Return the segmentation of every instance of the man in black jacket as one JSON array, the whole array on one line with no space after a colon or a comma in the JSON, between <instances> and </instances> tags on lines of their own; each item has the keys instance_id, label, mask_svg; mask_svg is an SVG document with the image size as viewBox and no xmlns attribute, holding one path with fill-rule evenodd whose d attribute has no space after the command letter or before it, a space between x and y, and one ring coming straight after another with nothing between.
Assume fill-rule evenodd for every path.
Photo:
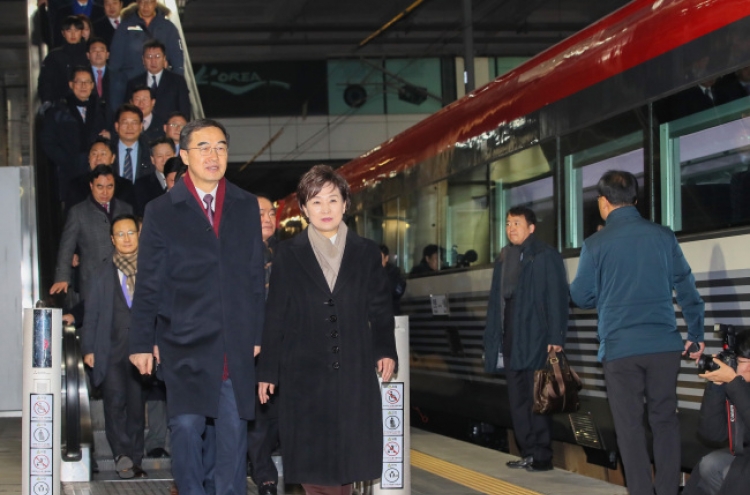
<instances>
[{"instance_id":1,"label":"man in black jacket","mask_svg":"<svg viewBox=\"0 0 750 495\"><path fill-rule=\"evenodd\" d=\"M506 234L511 244L502 250L494 268L484 337L485 371L495 373L504 370L506 375L511 417L516 440L521 451L521 459L507 462L508 467L532 472L553 470L551 442L552 416L533 414L533 397L534 371L544 367L550 350L561 351L566 337L568 318L568 287L566 273L560 253L534 236L536 217L533 211L525 207L513 207L508 212L506 219Z\"/></svg>"},{"instance_id":2,"label":"man in black jacket","mask_svg":"<svg viewBox=\"0 0 750 495\"><path fill-rule=\"evenodd\" d=\"M48 53L43 62L39 73L38 84L39 97L45 109L54 102L65 97L68 92L67 82L71 76L71 72L74 67L87 65L86 52L87 48L86 44L81 42L82 37L83 23L80 19L74 16L68 16L62 23L62 33L65 43Z\"/></svg>"},{"instance_id":3,"label":"man in black jacket","mask_svg":"<svg viewBox=\"0 0 750 495\"><path fill-rule=\"evenodd\" d=\"M747 493L747 487L750 482L750 455L746 455L750 444L750 373L750 331L746 330L739 333L736 338L737 367L736 371L716 358L713 360L721 366L718 370L700 375L709 381L706 388L701 406L700 419L698 430L700 435L707 440L714 442L729 442L729 448L714 451L702 458L692 471L692 475L683 492L686 495L737 495Z\"/></svg>"}]
</instances>

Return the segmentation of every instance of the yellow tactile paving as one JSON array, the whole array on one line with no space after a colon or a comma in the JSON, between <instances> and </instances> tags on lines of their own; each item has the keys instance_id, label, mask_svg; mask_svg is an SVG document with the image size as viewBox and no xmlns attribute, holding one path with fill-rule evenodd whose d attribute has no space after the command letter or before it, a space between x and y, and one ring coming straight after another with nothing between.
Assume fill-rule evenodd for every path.
<instances>
[{"instance_id":1,"label":"yellow tactile paving","mask_svg":"<svg viewBox=\"0 0 750 495\"><path fill-rule=\"evenodd\" d=\"M415 450L411 450L411 465L472 489L490 495L543 495L538 492L519 487L510 483L505 482L489 476L451 463Z\"/></svg>"}]
</instances>

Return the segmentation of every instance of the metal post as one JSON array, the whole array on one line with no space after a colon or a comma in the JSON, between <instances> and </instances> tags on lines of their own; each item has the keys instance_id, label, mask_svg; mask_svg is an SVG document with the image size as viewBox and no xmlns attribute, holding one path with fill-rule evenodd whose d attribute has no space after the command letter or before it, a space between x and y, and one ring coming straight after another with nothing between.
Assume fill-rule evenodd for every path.
<instances>
[{"instance_id":1,"label":"metal post","mask_svg":"<svg viewBox=\"0 0 750 495\"><path fill-rule=\"evenodd\" d=\"M22 446L22 495L57 495L61 493L60 479L61 457L61 378L62 314L61 309L42 308L38 307L34 309L24 309L23 385Z\"/></svg>"},{"instance_id":2,"label":"metal post","mask_svg":"<svg viewBox=\"0 0 750 495\"><path fill-rule=\"evenodd\" d=\"M409 323L408 316L396 316L395 321L395 336L398 358L398 371L390 382L382 383L383 425L383 468L381 480L375 480L372 485L372 494L407 495L411 494L410 439L410 378L409 355Z\"/></svg>"},{"instance_id":3,"label":"metal post","mask_svg":"<svg viewBox=\"0 0 750 495\"><path fill-rule=\"evenodd\" d=\"M474 51L473 40L472 0L463 0L463 20L464 54L465 94L468 94L475 89Z\"/></svg>"}]
</instances>

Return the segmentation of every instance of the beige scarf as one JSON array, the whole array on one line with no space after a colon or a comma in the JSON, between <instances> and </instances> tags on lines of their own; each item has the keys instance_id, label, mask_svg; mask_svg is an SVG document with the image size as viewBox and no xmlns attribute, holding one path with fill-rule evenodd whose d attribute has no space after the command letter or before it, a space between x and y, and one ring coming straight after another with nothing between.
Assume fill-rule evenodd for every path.
<instances>
[{"instance_id":1,"label":"beige scarf","mask_svg":"<svg viewBox=\"0 0 750 495\"><path fill-rule=\"evenodd\" d=\"M333 291L339 271L346 244L347 232L348 230L346 224L342 221L339 225L335 243L315 229L311 223L308 227L308 237L317 260L323 272L325 278L330 290Z\"/></svg>"},{"instance_id":2,"label":"beige scarf","mask_svg":"<svg viewBox=\"0 0 750 495\"><path fill-rule=\"evenodd\" d=\"M137 269L137 252L127 255L120 254L116 250L113 256L113 261L115 265L126 277L126 283L130 297L132 298L134 292Z\"/></svg>"}]
</instances>

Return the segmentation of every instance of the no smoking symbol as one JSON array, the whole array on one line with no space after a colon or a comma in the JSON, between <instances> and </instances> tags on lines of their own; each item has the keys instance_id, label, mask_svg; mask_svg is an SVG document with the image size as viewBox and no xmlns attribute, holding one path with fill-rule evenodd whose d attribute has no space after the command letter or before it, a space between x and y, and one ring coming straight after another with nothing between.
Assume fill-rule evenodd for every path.
<instances>
[{"instance_id":1,"label":"no smoking symbol","mask_svg":"<svg viewBox=\"0 0 750 495\"><path fill-rule=\"evenodd\" d=\"M394 457L399 455L400 449L398 444L394 442L388 442L386 445L386 454L390 456Z\"/></svg>"},{"instance_id":2,"label":"no smoking symbol","mask_svg":"<svg viewBox=\"0 0 750 495\"><path fill-rule=\"evenodd\" d=\"M50 488L48 483L44 482L36 482L33 487L33 491L35 495L46 495L50 492Z\"/></svg>"},{"instance_id":3,"label":"no smoking symbol","mask_svg":"<svg viewBox=\"0 0 750 495\"><path fill-rule=\"evenodd\" d=\"M43 455L38 455L34 457L33 461L35 468L39 469L40 470L46 470L49 466L49 458L45 455L41 454Z\"/></svg>"},{"instance_id":4,"label":"no smoking symbol","mask_svg":"<svg viewBox=\"0 0 750 495\"><path fill-rule=\"evenodd\" d=\"M400 393L396 390L392 389L389 389L386 393L386 400L391 404L396 404L400 402L401 397Z\"/></svg>"},{"instance_id":5,"label":"no smoking symbol","mask_svg":"<svg viewBox=\"0 0 750 495\"><path fill-rule=\"evenodd\" d=\"M390 468L392 469L388 469L385 473L385 478L390 482L395 482L399 480L400 476L398 470L396 469Z\"/></svg>"},{"instance_id":6,"label":"no smoking symbol","mask_svg":"<svg viewBox=\"0 0 750 495\"><path fill-rule=\"evenodd\" d=\"M34 404L34 411L37 415L42 416L46 416L49 412L49 404L45 402L41 401L39 401Z\"/></svg>"}]
</instances>

